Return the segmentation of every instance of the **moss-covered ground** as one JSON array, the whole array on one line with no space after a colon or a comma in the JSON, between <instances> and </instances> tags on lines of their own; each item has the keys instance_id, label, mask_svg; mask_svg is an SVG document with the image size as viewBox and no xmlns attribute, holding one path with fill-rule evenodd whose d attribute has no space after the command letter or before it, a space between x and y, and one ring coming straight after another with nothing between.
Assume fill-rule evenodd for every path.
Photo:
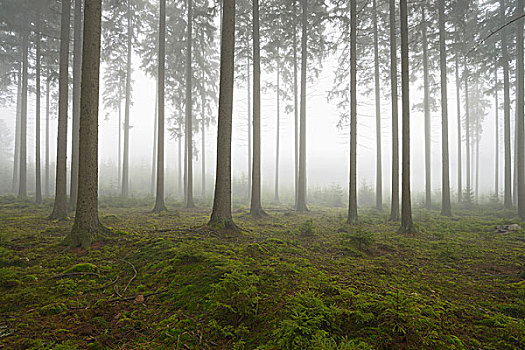
<instances>
[{"instance_id":1,"label":"moss-covered ground","mask_svg":"<svg viewBox=\"0 0 525 350\"><path fill-rule=\"evenodd\" d=\"M235 219L243 232L224 232L207 227L209 207L188 211L171 202L169 213L151 214L149 203L136 202L118 207L109 201L101 206L101 221L113 231L98 241L88 250L69 250L60 243L72 226L72 220L57 222L47 220L51 204L40 206L3 197L0 201L0 348L19 349L379 349L525 349L525 237L523 231L495 233L495 225L516 223L513 213L488 207L457 211L453 218L443 218L436 212L416 209L414 217L420 231L415 235L400 235L396 223L388 223L386 213L362 209L359 225L346 225L344 209L314 208L305 216L285 208L268 208L269 218L252 219L243 208L235 211Z\"/></svg>"}]
</instances>

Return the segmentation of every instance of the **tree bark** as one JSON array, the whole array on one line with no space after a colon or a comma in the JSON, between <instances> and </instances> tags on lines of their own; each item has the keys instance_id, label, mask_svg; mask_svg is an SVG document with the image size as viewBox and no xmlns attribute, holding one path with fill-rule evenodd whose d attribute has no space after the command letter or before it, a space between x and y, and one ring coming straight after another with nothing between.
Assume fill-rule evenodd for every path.
<instances>
[{"instance_id":1,"label":"tree bark","mask_svg":"<svg viewBox=\"0 0 525 350\"><path fill-rule=\"evenodd\" d=\"M301 24L302 28L301 47L301 82L300 119L299 142L299 164L298 185L296 205L296 210L299 212L309 211L306 204L306 128L306 97L307 71L307 31L308 27L307 12L307 0L302 0L302 17Z\"/></svg>"},{"instance_id":2,"label":"tree bark","mask_svg":"<svg viewBox=\"0 0 525 350\"><path fill-rule=\"evenodd\" d=\"M462 138L461 115L461 83L459 71L459 52L456 52L455 57L455 69L456 91L456 95L457 123L457 150L458 160L457 164L458 170L458 177L457 181L458 191L458 203L461 203L463 198L462 173ZM456 45L458 44L456 36Z\"/></svg>"},{"instance_id":3,"label":"tree bark","mask_svg":"<svg viewBox=\"0 0 525 350\"><path fill-rule=\"evenodd\" d=\"M122 184L122 92L121 85L119 85L119 96L118 117L118 177L117 175L119 185Z\"/></svg>"},{"instance_id":4,"label":"tree bark","mask_svg":"<svg viewBox=\"0 0 525 350\"><path fill-rule=\"evenodd\" d=\"M499 162L500 164L499 155L499 112L498 89L498 73L497 64L494 68L495 84L495 181L494 194L497 201L499 201Z\"/></svg>"},{"instance_id":5,"label":"tree bark","mask_svg":"<svg viewBox=\"0 0 525 350\"><path fill-rule=\"evenodd\" d=\"M253 120L251 115L252 109L251 101L252 95L251 96L250 77L250 61L248 57L247 58L246 66L247 72L247 116L248 152L248 173L247 177L248 181L248 201L251 201L252 175L252 125Z\"/></svg>"},{"instance_id":6,"label":"tree bark","mask_svg":"<svg viewBox=\"0 0 525 350\"><path fill-rule=\"evenodd\" d=\"M401 225L400 231L406 233L410 233L415 231L412 218L410 179L410 115L409 92L409 55L408 46L409 42L408 37L408 17L407 0L400 0L401 34L401 41L402 99L402 117L403 121L402 128L402 133L403 137L402 142L402 202Z\"/></svg>"},{"instance_id":7,"label":"tree bark","mask_svg":"<svg viewBox=\"0 0 525 350\"><path fill-rule=\"evenodd\" d=\"M518 180L518 214L521 220L525 220L525 155L524 114L524 54L523 52L524 48L523 39L524 41L523 22L521 19L517 24L517 105L517 153L518 157L517 164L518 172L517 176ZM516 16L523 15L524 0L517 0Z\"/></svg>"},{"instance_id":8,"label":"tree bark","mask_svg":"<svg viewBox=\"0 0 525 350\"><path fill-rule=\"evenodd\" d=\"M469 94L469 85L468 81L469 75L466 56L464 59L464 75L465 97L465 126L466 142L465 140L466 148L466 195L469 202L468 204L471 204L472 197L471 178L471 153L470 130L470 117Z\"/></svg>"},{"instance_id":9,"label":"tree bark","mask_svg":"<svg viewBox=\"0 0 525 350\"><path fill-rule=\"evenodd\" d=\"M193 0L187 0L187 25L186 72L186 130L185 128L187 155L186 160L187 178L186 201L186 207L191 208L195 207L193 196L193 118L192 111L193 103L192 90L193 86L192 84L193 76L192 63L193 19Z\"/></svg>"},{"instance_id":10,"label":"tree bark","mask_svg":"<svg viewBox=\"0 0 525 350\"><path fill-rule=\"evenodd\" d=\"M431 209L431 189L432 185L431 180L431 142L432 144L431 135L431 123L430 100L429 74L428 63L428 49L427 28L425 8L426 4L422 3L422 39L423 61L424 89L424 99L423 101L424 117L425 153L425 209Z\"/></svg>"},{"instance_id":11,"label":"tree bark","mask_svg":"<svg viewBox=\"0 0 525 350\"><path fill-rule=\"evenodd\" d=\"M452 214L450 195L450 181L449 158L449 146L448 123L448 107L447 84L447 56L446 52L445 11L445 0L439 0L439 36L440 58L441 93L442 126L442 205L441 214L444 216L451 216Z\"/></svg>"},{"instance_id":12,"label":"tree bark","mask_svg":"<svg viewBox=\"0 0 525 350\"><path fill-rule=\"evenodd\" d=\"M276 106L277 104L276 113L276 149L275 170L275 181L274 196L274 200L276 203L280 203L279 194L279 171L280 149L280 69L279 52L278 50L277 61L277 68L276 73L277 71L276 100Z\"/></svg>"},{"instance_id":13,"label":"tree bark","mask_svg":"<svg viewBox=\"0 0 525 350\"><path fill-rule=\"evenodd\" d=\"M12 185L11 192L14 194L18 193L19 176L20 160L20 132L21 116L22 94L22 76L23 56L24 55L20 54L18 65L17 80L17 100L16 113L15 134L14 157L13 166L13 170ZM21 46L19 51L23 51Z\"/></svg>"},{"instance_id":14,"label":"tree bark","mask_svg":"<svg viewBox=\"0 0 525 350\"><path fill-rule=\"evenodd\" d=\"M49 69L48 67L46 77L46 116L45 139L45 165L44 188L45 186L44 194L46 198L50 196L49 188L50 178L49 169L50 165L49 163L50 155L49 157L50 145L50 132L49 134L50 128L50 76Z\"/></svg>"},{"instance_id":15,"label":"tree bark","mask_svg":"<svg viewBox=\"0 0 525 350\"><path fill-rule=\"evenodd\" d=\"M40 15L37 13L36 26L36 37L35 41L36 51L36 55L35 59L36 63L35 71L36 77L36 96L35 111L36 109L35 124L36 139L35 146L35 182L36 180L35 190L36 204L42 204L41 163L41 42L41 22Z\"/></svg>"},{"instance_id":16,"label":"tree bark","mask_svg":"<svg viewBox=\"0 0 525 350\"><path fill-rule=\"evenodd\" d=\"M503 103L504 107L504 145L505 161L504 184L504 208L512 208L512 171L511 164L512 160L511 153L511 143L510 120L510 93L509 70L507 44L507 29L503 28L501 32L501 42L502 62L504 81L504 99ZM502 25L505 24L506 18L504 0L499 0L500 16L500 21Z\"/></svg>"},{"instance_id":17,"label":"tree bark","mask_svg":"<svg viewBox=\"0 0 525 350\"><path fill-rule=\"evenodd\" d=\"M231 210L231 149L232 127L233 94L234 82L234 57L235 35L235 0L223 0L221 47L220 82L219 101L218 123L216 181L213 208L209 224L216 226L237 230L237 227L233 221Z\"/></svg>"},{"instance_id":18,"label":"tree bark","mask_svg":"<svg viewBox=\"0 0 525 350\"><path fill-rule=\"evenodd\" d=\"M151 186L150 190L152 195L155 195L156 193L157 160L158 136L158 123L159 125L158 116L158 102L159 98L158 93L158 76L156 82L157 84L155 100L154 123L154 135L152 151L152 163Z\"/></svg>"},{"instance_id":19,"label":"tree bark","mask_svg":"<svg viewBox=\"0 0 525 350\"><path fill-rule=\"evenodd\" d=\"M203 201L206 197L206 97L204 93L202 93L201 100L201 132L202 136L201 141L201 194ZM202 71L202 78L204 82L204 71Z\"/></svg>"},{"instance_id":20,"label":"tree bark","mask_svg":"<svg viewBox=\"0 0 525 350\"><path fill-rule=\"evenodd\" d=\"M132 16L132 8L128 0L127 17L127 55L126 66L125 99L124 133L123 155L122 174L122 197L126 199L129 195L129 142L130 120L131 91L132 53L132 39L133 35Z\"/></svg>"},{"instance_id":21,"label":"tree bark","mask_svg":"<svg viewBox=\"0 0 525 350\"><path fill-rule=\"evenodd\" d=\"M178 187L179 195L180 195L185 198L185 190L183 184L183 177L182 173L183 169L182 162L182 127L180 122L178 126L179 131L178 142Z\"/></svg>"},{"instance_id":22,"label":"tree bark","mask_svg":"<svg viewBox=\"0 0 525 350\"><path fill-rule=\"evenodd\" d=\"M395 9L395 0L390 0L389 3L390 41L390 61L391 93L391 100L392 108L391 112L392 116L392 191L390 220L395 221L399 220L399 146L398 113L398 78L397 55L397 43Z\"/></svg>"},{"instance_id":23,"label":"tree bark","mask_svg":"<svg viewBox=\"0 0 525 350\"><path fill-rule=\"evenodd\" d=\"M85 6L82 71L81 92L81 101L79 145L79 171L78 194L74 226L71 232L69 242L71 246L76 247L88 248L103 229L98 216L98 118L101 30L101 0L91 0L86 2Z\"/></svg>"},{"instance_id":24,"label":"tree bark","mask_svg":"<svg viewBox=\"0 0 525 350\"><path fill-rule=\"evenodd\" d=\"M298 83L298 78L297 47L298 43L297 38L297 25L296 21L297 15L297 0L293 0L293 12L294 16L293 29L293 77L294 111L294 196L296 208L298 201L298 176L299 154L299 112Z\"/></svg>"},{"instance_id":25,"label":"tree bark","mask_svg":"<svg viewBox=\"0 0 525 350\"><path fill-rule=\"evenodd\" d=\"M22 68L22 79L20 119L20 131L19 162L18 198L25 198L27 195L27 116L28 82L28 50L29 30L26 16L24 16L25 20L24 26L27 26L23 29L22 48L22 59L23 63Z\"/></svg>"},{"instance_id":26,"label":"tree bark","mask_svg":"<svg viewBox=\"0 0 525 350\"><path fill-rule=\"evenodd\" d=\"M56 167L56 180L55 199L53 211L50 216L51 219L65 219L68 215L67 190L67 135L68 113L68 78L69 56L70 11L71 5L71 0L62 0L61 28L60 49L59 84L59 101L58 124L57 158Z\"/></svg>"},{"instance_id":27,"label":"tree bark","mask_svg":"<svg viewBox=\"0 0 525 350\"><path fill-rule=\"evenodd\" d=\"M158 54L157 96L157 105L158 109L157 114L157 126L158 130L157 133L158 137L157 144L157 162L156 197L156 202L153 211L158 213L167 210L165 205L164 194L164 132L165 134L164 126L165 112L164 108L165 100L165 91L164 87L165 83L165 50L166 12L166 0L160 0L159 31Z\"/></svg>"},{"instance_id":28,"label":"tree bark","mask_svg":"<svg viewBox=\"0 0 525 350\"><path fill-rule=\"evenodd\" d=\"M259 24L259 0L253 0L252 8L253 12L253 99L253 156L252 185L250 214L257 217L265 215L264 211L261 204L261 97L260 78L261 74Z\"/></svg>"},{"instance_id":29,"label":"tree bark","mask_svg":"<svg viewBox=\"0 0 525 350\"><path fill-rule=\"evenodd\" d=\"M74 11L74 51L73 74L73 106L72 129L72 147L71 170L70 195L69 210L74 211L75 209L78 191L78 175L79 131L80 107L81 72L82 66L82 0L75 0Z\"/></svg>"},{"instance_id":30,"label":"tree bark","mask_svg":"<svg viewBox=\"0 0 525 350\"><path fill-rule=\"evenodd\" d=\"M357 138L356 140L357 132L356 128L357 126L357 51L357 0L350 0L350 49L351 53L350 62L350 88L351 92L350 103L350 166L349 195L348 223L356 223L358 219L357 210L357 171L356 167L357 163Z\"/></svg>"},{"instance_id":31,"label":"tree bark","mask_svg":"<svg viewBox=\"0 0 525 350\"><path fill-rule=\"evenodd\" d=\"M376 209L382 211L383 203L382 194L383 190L382 181L382 152L381 129L381 100L380 81L379 58L378 30L377 17L377 0L373 0L373 16L374 38L374 62L375 70L374 74L375 80L375 97L376 119Z\"/></svg>"}]
</instances>

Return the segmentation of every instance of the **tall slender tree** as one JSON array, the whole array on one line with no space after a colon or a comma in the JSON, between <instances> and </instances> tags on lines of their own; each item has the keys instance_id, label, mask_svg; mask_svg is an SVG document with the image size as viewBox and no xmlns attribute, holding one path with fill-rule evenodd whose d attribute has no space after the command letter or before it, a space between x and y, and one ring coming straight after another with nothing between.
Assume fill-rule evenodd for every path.
<instances>
[{"instance_id":1,"label":"tall slender tree","mask_svg":"<svg viewBox=\"0 0 525 350\"><path fill-rule=\"evenodd\" d=\"M157 145L157 165L156 196L156 202L153 211L158 212L165 211L166 207L164 201L164 103L165 65L165 45L166 41L165 37L166 27L166 0L160 0L159 26L158 57L157 94L158 99L157 104L158 108L157 117L158 124L157 129L158 140Z\"/></svg>"},{"instance_id":2,"label":"tall slender tree","mask_svg":"<svg viewBox=\"0 0 525 350\"><path fill-rule=\"evenodd\" d=\"M36 81L36 94L35 113L36 111L35 120L36 135L35 152L35 177L36 183L35 187L36 195L36 203L38 204L42 203L41 172L41 96L41 22L40 13L36 13L36 39L35 37L36 54L35 59L36 63L35 67Z\"/></svg>"},{"instance_id":3,"label":"tall slender tree","mask_svg":"<svg viewBox=\"0 0 525 350\"><path fill-rule=\"evenodd\" d=\"M461 115L461 82L459 70L460 65L459 50L456 50L455 57L455 72L456 94L456 101L457 123L457 166L458 172L457 179L458 203L462 202L463 193L462 176L462 169L463 165L462 160L462 130L461 126L462 122ZM456 33L455 44L457 48L458 42L457 27L456 29Z\"/></svg>"},{"instance_id":4,"label":"tall slender tree","mask_svg":"<svg viewBox=\"0 0 525 350\"><path fill-rule=\"evenodd\" d=\"M187 28L186 33L187 37L186 42L186 112L185 126L186 146L186 207L191 208L195 206L193 196L193 96L193 80L192 57L193 43L193 0L187 0Z\"/></svg>"},{"instance_id":5,"label":"tall slender tree","mask_svg":"<svg viewBox=\"0 0 525 350\"><path fill-rule=\"evenodd\" d=\"M67 166L66 162L67 158L67 134L68 112L68 78L69 56L70 11L71 7L71 0L63 0L61 12L60 57L59 88L58 136L57 149L55 198L54 207L50 217L52 219L65 219L68 214L68 208L66 188L67 184Z\"/></svg>"},{"instance_id":6,"label":"tall slender tree","mask_svg":"<svg viewBox=\"0 0 525 350\"><path fill-rule=\"evenodd\" d=\"M101 19L102 7L101 0L88 0L85 5L81 92L81 104L79 144L79 174L78 193L75 220L68 242L72 246L77 247L88 248L103 229L98 216L98 121L99 87L100 58L101 44Z\"/></svg>"},{"instance_id":7,"label":"tall slender tree","mask_svg":"<svg viewBox=\"0 0 525 350\"><path fill-rule=\"evenodd\" d=\"M431 178L432 176L431 159L431 143L432 145L431 130L432 124L430 106L430 89L428 49L427 24L426 9L427 3L421 3L422 16L421 31L422 31L423 73L424 96L423 98L425 147L425 207L430 210L432 206L431 202L432 184Z\"/></svg>"},{"instance_id":8,"label":"tall slender tree","mask_svg":"<svg viewBox=\"0 0 525 350\"><path fill-rule=\"evenodd\" d=\"M358 218L357 213L357 129L356 131L357 125L357 0L350 0L350 47L351 54L350 63L350 115L350 171L349 194L348 223L356 223Z\"/></svg>"},{"instance_id":9,"label":"tall slender tree","mask_svg":"<svg viewBox=\"0 0 525 350\"><path fill-rule=\"evenodd\" d=\"M398 118L398 78L397 55L397 48L396 13L395 0L389 0L389 12L390 34L390 69L391 91L391 96L392 132L392 185L391 208L390 220L395 221L399 220L399 141Z\"/></svg>"},{"instance_id":10,"label":"tall slender tree","mask_svg":"<svg viewBox=\"0 0 525 350\"><path fill-rule=\"evenodd\" d=\"M22 34L22 72L21 77L22 81L21 92L20 123L20 133L19 140L20 138L19 151L19 164L18 197L23 198L27 196L27 118L28 80L28 45L29 37L28 16L27 14L23 16L24 26Z\"/></svg>"},{"instance_id":11,"label":"tall slender tree","mask_svg":"<svg viewBox=\"0 0 525 350\"><path fill-rule=\"evenodd\" d=\"M257 217L265 215L264 211L261 204L261 84L260 80L261 72L260 42L259 29L259 0L253 0L252 8L253 12L253 157L251 201L250 214Z\"/></svg>"},{"instance_id":12,"label":"tall slender tree","mask_svg":"<svg viewBox=\"0 0 525 350\"><path fill-rule=\"evenodd\" d=\"M401 69L402 105L402 185L401 227L400 231L406 233L414 232L414 227L412 217L410 171L410 119L409 84L409 57L408 46L409 42L408 33L408 15L407 0L400 0L401 52Z\"/></svg>"},{"instance_id":13,"label":"tall slender tree","mask_svg":"<svg viewBox=\"0 0 525 350\"><path fill-rule=\"evenodd\" d=\"M78 163L79 141L78 143L79 133L80 105L80 99L82 56L82 12L83 0L75 0L74 5L74 41L73 76L73 93L72 142L71 174L69 208L73 212L75 209L78 191Z\"/></svg>"},{"instance_id":14,"label":"tall slender tree","mask_svg":"<svg viewBox=\"0 0 525 350\"><path fill-rule=\"evenodd\" d=\"M501 59L503 71L504 85L504 99L503 103L504 109L504 151L505 155L504 176L504 205L506 209L512 207L512 169L511 164L512 160L511 155L511 149L510 116L510 93L509 70L509 63L507 36L507 28L503 27L501 34ZM505 13L506 9L504 0L499 0L500 23L504 27L506 21L506 17Z\"/></svg>"},{"instance_id":15,"label":"tall slender tree","mask_svg":"<svg viewBox=\"0 0 525 350\"><path fill-rule=\"evenodd\" d=\"M517 151L518 159L517 163L518 173L518 214L521 219L525 221L525 160L524 109L525 88L524 83L524 45L523 20L519 20L516 25L517 29L516 39L517 43L516 47L517 53L517 93L516 97L517 101L517 120L516 127L518 131L517 136ZM523 15L524 5L524 0L517 0L516 5L516 17Z\"/></svg>"},{"instance_id":16,"label":"tall slender tree","mask_svg":"<svg viewBox=\"0 0 525 350\"><path fill-rule=\"evenodd\" d=\"M373 7L374 51L374 67L375 69L374 74L375 86L376 130L376 209L382 210L383 204L382 193L383 189L382 182L382 152L381 129L381 102L380 79L379 45L377 4L377 0L372 0Z\"/></svg>"},{"instance_id":17,"label":"tall slender tree","mask_svg":"<svg viewBox=\"0 0 525 350\"><path fill-rule=\"evenodd\" d=\"M449 156L448 123L448 107L447 84L447 51L446 47L445 14L445 0L439 0L438 6L439 8L439 37L440 59L441 87L441 100L442 122L442 205L441 214L445 216L451 216L452 212L450 200Z\"/></svg>"},{"instance_id":18,"label":"tall slender tree","mask_svg":"<svg viewBox=\"0 0 525 350\"><path fill-rule=\"evenodd\" d=\"M213 208L209 224L230 229L238 229L233 221L231 210L231 145L234 79L235 23L235 0L223 0L222 14L220 76L219 108L218 117L217 155L216 180Z\"/></svg>"}]
</instances>

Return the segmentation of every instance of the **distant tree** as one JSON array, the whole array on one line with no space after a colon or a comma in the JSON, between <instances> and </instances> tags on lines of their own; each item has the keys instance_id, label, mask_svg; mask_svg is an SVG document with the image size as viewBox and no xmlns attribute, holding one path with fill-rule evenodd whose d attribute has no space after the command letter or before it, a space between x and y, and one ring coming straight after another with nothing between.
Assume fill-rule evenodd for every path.
<instances>
[{"instance_id":1,"label":"distant tree","mask_svg":"<svg viewBox=\"0 0 525 350\"><path fill-rule=\"evenodd\" d=\"M399 148L398 113L398 79L397 46L396 13L395 0L389 0L389 13L390 35L390 70L392 114L392 190L391 207L390 220L395 221L399 220Z\"/></svg>"},{"instance_id":2,"label":"distant tree","mask_svg":"<svg viewBox=\"0 0 525 350\"><path fill-rule=\"evenodd\" d=\"M351 112L350 121L350 178L349 197L348 220L349 223L356 223L358 219L357 208L357 138L356 140L357 134L357 0L351 0L350 5L350 50L351 54L350 63L350 79L351 83L350 88L350 114Z\"/></svg>"},{"instance_id":3,"label":"distant tree","mask_svg":"<svg viewBox=\"0 0 525 350\"><path fill-rule=\"evenodd\" d=\"M525 97L524 86L524 46L523 42L524 38L523 29L524 24L523 20L519 20L516 25L517 37L516 35L517 44L516 48L517 52L517 91L516 95L517 107L517 118L516 127L518 131L517 134L517 154L518 160L516 165L518 169L517 180L518 178L518 214L521 219L525 221L525 159L524 110L524 101ZM523 15L524 5L524 0L516 0L516 17L522 15Z\"/></svg>"}]
</instances>

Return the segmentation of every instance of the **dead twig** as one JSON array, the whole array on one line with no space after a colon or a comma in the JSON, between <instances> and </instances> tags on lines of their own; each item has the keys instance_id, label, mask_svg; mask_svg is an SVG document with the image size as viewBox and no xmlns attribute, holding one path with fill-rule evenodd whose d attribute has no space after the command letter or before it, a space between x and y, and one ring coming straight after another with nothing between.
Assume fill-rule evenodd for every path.
<instances>
[{"instance_id":1,"label":"dead twig","mask_svg":"<svg viewBox=\"0 0 525 350\"><path fill-rule=\"evenodd\" d=\"M134 300L138 297L136 296L132 296L134 297L117 298L117 299L108 300L108 302L114 302L127 301ZM145 299L152 296L157 295L163 292L159 291L156 291L158 292L155 292L143 295L144 299Z\"/></svg>"},{"instance_id":2,"label":"dead twig","mask_svg":"<svg viewBox=\"0 0 525 350\"><path fill-rule=\"evenodd\" d=\"M123 291L123 293L125 293L132 281L136 278L137 274L138 274L136 269L134 265L130 262L126 260L122 259L119 259L122 261L130 265L133 269L134 273L133 277L129 280L126 286Z\"/></svg>"},{"instance_id":3,"label":"dead twig","mask_svg":"<svg viewBox=\"0 0 525 350\"><path fill-rule=\"evenodd\" d=\"M96 291L105 289L115 284L119 280L119 276L117 276L116 279L108 283L103 285L103 286L92 289L92 291Z\"/></svg>"}]
</instances>

